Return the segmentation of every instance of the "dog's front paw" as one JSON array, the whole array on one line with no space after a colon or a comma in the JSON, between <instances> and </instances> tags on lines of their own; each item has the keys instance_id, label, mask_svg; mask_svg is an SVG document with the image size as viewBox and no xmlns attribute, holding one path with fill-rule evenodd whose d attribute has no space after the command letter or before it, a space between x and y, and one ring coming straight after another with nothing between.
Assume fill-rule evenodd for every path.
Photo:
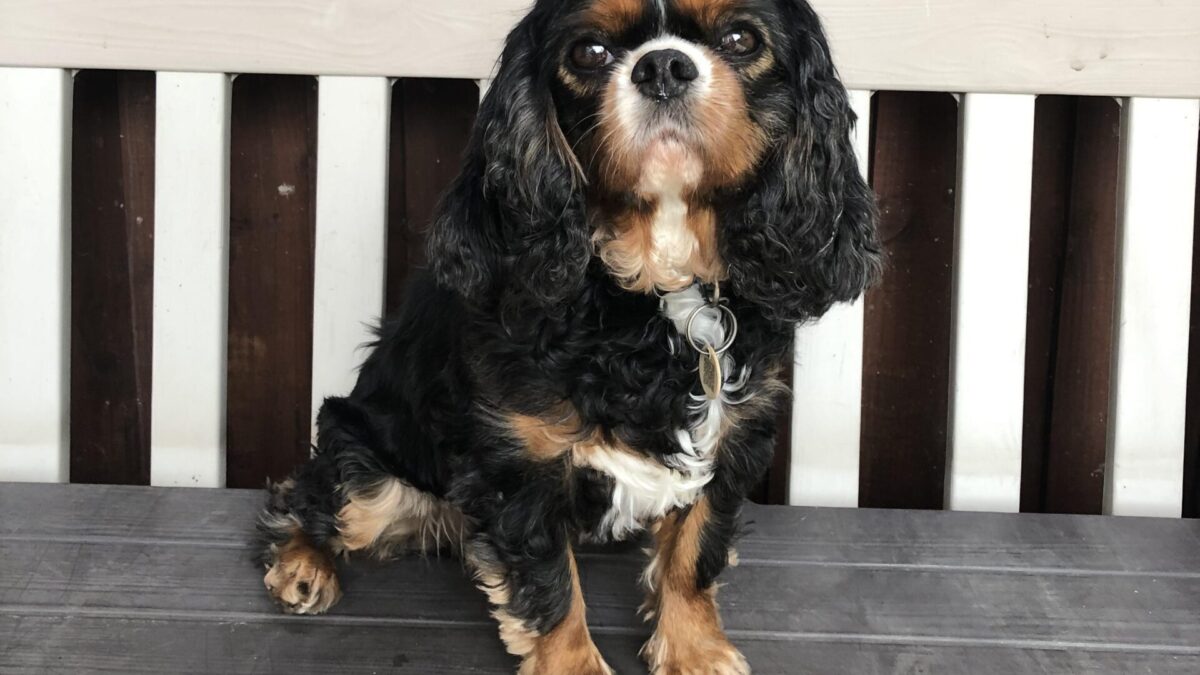
<instances>
[{"instance_id":1,"label":"dog's front paw","mask_svg":"<svg viewBox=\"0 0 1200 675\"><path fill-rule=\"evenodd\" d=\"M280 605L287 614L319 614L324 612L340 599L341 593L332 556L327 552L317 549L302 535L297 535L274 551L274 559L264 578L264 583L269 593Z\"/></svg>"},{"instance_id":2,"label":"dog's front paw","mask_svg":"<svg viewBox=\"0 0 1200 675\"><path fill-rule=\"evenodd\" d=\"M657 631L642 648L641 653L649 666L653 675L749 675L752 670L744 657L722 634L708 635L692 635L689 639L669 638Z\"/></svg>"}]
</instances>

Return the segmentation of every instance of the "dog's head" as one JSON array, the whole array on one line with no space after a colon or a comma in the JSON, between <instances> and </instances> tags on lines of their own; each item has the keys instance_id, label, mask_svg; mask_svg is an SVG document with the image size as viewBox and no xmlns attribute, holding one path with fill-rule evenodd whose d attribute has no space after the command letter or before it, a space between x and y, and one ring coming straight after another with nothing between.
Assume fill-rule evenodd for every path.
<instances>
[{"instance_id":1,"label":"dog's head","mask_svg":"<svg viewBox=\"0 0 1200 675\"><path fill-rule=\"evenodd\" d=\"M833 302L855 299L878 274L873 196L860 174L849 137L855 118L834 68L820 22L805 0L540 0L507 38L497 75L483 103L463 171L443 203L430 237L431 257L438 279L471 298L518 291L551 308L578 291L592 257L598 256L621 285L634 292L672 291L699 281L728 280L736 294L761 306L774 319L801 320L822 314Z\"/></svg>"}]
</instances>

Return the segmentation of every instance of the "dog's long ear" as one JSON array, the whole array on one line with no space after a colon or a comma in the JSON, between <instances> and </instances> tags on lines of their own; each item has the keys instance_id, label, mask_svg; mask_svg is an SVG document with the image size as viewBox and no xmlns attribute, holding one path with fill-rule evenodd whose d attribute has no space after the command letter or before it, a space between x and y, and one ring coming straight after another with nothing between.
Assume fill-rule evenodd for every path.
<instances>
[{"instance_id":1,"label":"dog's long ear","mask_svg":"<svg viewBox=\"0 0 1200 675\"><path fill-rule=\"evenodd\" d=\"M549 85L553 64L537 55L544 44L548 9L536 9L509 34L496 77L482 102L463 168L440 205L428 240L429 257L439 284L459 290L470 302L518 292L545 306L554 305L578 289L585 274L591 250L583 198L582 173L559 124Z\"/></svg>"},{"instance_id":2,"label":"dog's long ear","mask_svg":"<svg viewBox=\"0 0 1200 675\"><path fill-rule=\"evenodd\" d=\"M836 73L819 20L805 2L792 4L793 19L806 29L792 36L787 50L776 55L782 75L790 89L787 105L795 115L786 132L787 139L766 158L757 181L723 217L722 254L728 265L731 283L743 297L761 306L770 317L794 322L821 316L833 303L854 300L879 276L881 264L875 225L875 197L861 175L849 135L856 121L845 90Z\"/></svg>"}]
</instances>

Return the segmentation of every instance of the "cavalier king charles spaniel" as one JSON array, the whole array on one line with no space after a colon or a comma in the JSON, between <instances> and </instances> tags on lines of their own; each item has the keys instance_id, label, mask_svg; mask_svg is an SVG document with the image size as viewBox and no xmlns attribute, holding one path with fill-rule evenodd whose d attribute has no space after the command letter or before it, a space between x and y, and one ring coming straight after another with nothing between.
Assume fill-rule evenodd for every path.
<instances>
[{"instance_id":1,"label":"cavalier king charles spaniel","mask_svg":"<svg viewBox=\"0 0 1200 675\"><path fill-rule=\"evenodd\" d=\"M747 673L750 666L721 630L714 580L731 559L745 494L760 481L772 457L776 415L787 393L782 381L796 324L819 317L834 303L856 299L877 277L880 265L873 196L860 173L849 136L855 121L817 16L805 0L540 0L507 37L496 78L482 103L462 169L441 203L428 237L430 270L411 281L400 315L385 322L349 396L326 398L317 420L318 440L312 459L272 490L260 524L267 591L291 614L324 613L340 596L333 558L353 550L384 557L402 550L444 549L459 552L493 606L502 641L521 660L520 673L587 674L611 672L589 635L575 556L580 543L626 540L648 530L652 551L643 575L646 617L656 625L641 653L654 673Z\"/></svg>"}]
</instances>

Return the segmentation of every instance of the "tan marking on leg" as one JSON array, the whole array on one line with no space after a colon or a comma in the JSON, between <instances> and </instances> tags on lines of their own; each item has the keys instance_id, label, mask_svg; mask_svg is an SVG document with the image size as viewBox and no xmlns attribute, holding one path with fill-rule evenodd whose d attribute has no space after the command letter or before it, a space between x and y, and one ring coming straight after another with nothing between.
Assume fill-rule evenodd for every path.
<instances>
[{"instance_id":1,"label":"tan marking on leg","mask_svg":"<svg viewBox=\"0 0 1200 675\"><path fill-rule=\"evenodd\" d=\"M571 581L571 603L568 612L556 626L545 634L540 634L506 609L512 594L501 566L481 560L478 556L468 555L478 586L484 591L494 608L492 614L499 624L500 636L508 652L521 658L520 675L611 675L613 671L605 662L591 639L586 622L586 609L574 555L568 551Z\"/></svg>"},{"instance_id":2,"label":"tan marking on leg","mask_svg":"<svg viewBox=\"0 0 1200 675\"><path fill-rule=\"evenodd\" d=\"M274 561L264 577L264 584L271 595L289 614L319 614L324 612L341 598L341 594L332 555L329 551L319 548L297 527L289 540L282 545L272 546Z\"/></svg>"},{"instance_id":3,"label":"tan marking on leg","mask_svg":"<svg viewBox=\"0 0 1200 675\"><path fill-rule=\"evenodd\" d=\"M710 515L707 498L701 497L686 514L677 511L663 518L653 528L656 550L643 578L647 588L647 600L643 606L646 616L657 619L656 630L640 652L655 675L744 675L750 672L747 662L724 634L715 600L716 586L699 589L696 582L696 567L701 547L702 530Z\"/></svg>"},{"instance_id":4,"label":"tan marking on leg","mask_svg":"<svg viewBox=\"0 0 1200 675\"><path fill-rule=\"evenodd\" d=\"M382 559L388 557L401 547L414 548L424 552L446 549L459 551L464 526L462 513L446 502L416 488L397 478L387 478L369 489L351 495L338 514L339 548L344 551L370 550Z\"/></svg>"}]
</instances>

